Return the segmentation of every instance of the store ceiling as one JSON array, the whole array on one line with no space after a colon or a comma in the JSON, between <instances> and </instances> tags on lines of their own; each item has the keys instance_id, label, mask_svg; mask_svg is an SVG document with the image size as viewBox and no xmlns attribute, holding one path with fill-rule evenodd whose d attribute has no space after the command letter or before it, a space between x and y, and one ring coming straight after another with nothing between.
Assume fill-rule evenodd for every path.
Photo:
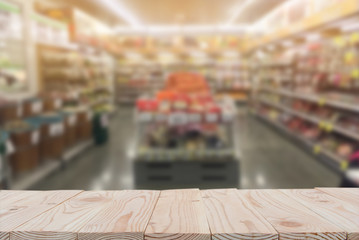
<instances>
[{"instance_id":1,"label":"store ceiling","mask_svg":"<svg viewBox=\"0 0 359 240\"><path fill-rule=\"evenodd\" d=\"M149 0L145 1L141 0L116 0L122 2L144 25L219 25L227 23L236 13L236 11L240 10L243 4L247 5L235 19L235 23L245 23L252 22L259 18L264 14L283 1L284 0L199 0Z\"/></svg>"},{"instance_id":2,"label":"store ceiling","mask_svg":"<svg viewBox=\"0 0 359 240\"><path fill-rule=\"evenodd\" d=\"M147 26L158 25L222 25L231 22L231 24L250 24L259 19L279 5L288 0L111 0L119 3L143 25ZM104 1L100 0L51 0L66 3L79 8L87 12L110 25L128 25L127 21L116 14L114 10L105 6Z\"/></svg>"}]
</instances>

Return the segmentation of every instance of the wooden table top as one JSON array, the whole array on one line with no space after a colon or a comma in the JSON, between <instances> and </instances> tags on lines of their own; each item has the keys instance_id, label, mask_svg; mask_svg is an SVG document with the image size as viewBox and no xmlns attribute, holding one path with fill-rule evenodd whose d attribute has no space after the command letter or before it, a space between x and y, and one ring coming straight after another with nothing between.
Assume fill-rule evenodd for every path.
<instances>
[{"instance_id":1,"label":"wooden table top","mask_svg":"<svg viewBox=\"0 0 359 240\"><path fill-rule=\"evenodd\" d=\"M359 240L359 188L350 189L328 188L318 188L314 189L278 190L242 190L232 189L202 190L194 189L158 191L137 190L107 191L0 191L0 240L112 240L169 239L173 240L238 239L345 239Z\"/></svg>"}]
</instances>

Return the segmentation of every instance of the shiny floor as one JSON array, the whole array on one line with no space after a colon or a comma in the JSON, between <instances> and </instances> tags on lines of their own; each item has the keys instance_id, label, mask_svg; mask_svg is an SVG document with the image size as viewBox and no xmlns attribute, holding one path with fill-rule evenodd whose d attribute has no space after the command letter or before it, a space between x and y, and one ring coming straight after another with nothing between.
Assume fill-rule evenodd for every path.
<instances>
[{"instance_id":1,"label":"shiny floor","mask_svg":"<svg viewBox=\"0 0 359 240\"><path fill-rule=\"evenodd\" d=\"M340 177L321 163L268 126L249 114L244 107L237 118L239 129L235 134L237 140L238 148L241 153L240 188L248 189L261 188L302 188L325 187L335 187L339 185ZM121 107L111 122L110 131L111 136L108 145L92 148L80 155L65 167L31 188L33 189L43 190L64 189L105 190L134 189L131 159L135 137L135 125L133 119L133 109L129 107Z\"/></svg>"}]
</instances>

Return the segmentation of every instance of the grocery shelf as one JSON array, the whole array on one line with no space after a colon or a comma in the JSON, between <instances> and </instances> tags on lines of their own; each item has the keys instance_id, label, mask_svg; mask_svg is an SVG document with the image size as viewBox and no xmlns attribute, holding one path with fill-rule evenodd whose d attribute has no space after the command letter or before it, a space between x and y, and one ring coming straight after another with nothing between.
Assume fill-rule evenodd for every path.
<instances>
[{"instance_id":1,"label":"grocery shelf","mask_svg":"<svg viewBox=\"0 0 359 240\"><path fill-rule=\"evenodd\" d=\"M277 94L288 97L304 100L323 105L326 105L341 109L350 111L357 112L359 113L359 105L355 105L350 103L346 103L341 101L333 100L326 98L326 96L314 95L315 94L300 93L287 90L271 88L269 87L261 87L260 90L272 93Z\"/></svg>"},{"instance_id":2,"label":"grocery shelf","mask_svg":"<svg viewBox=\"0 0 359 240\"><path fill-rule=\"evenodd\" d=\"M274 121L263 115L257 112L251 112L261 120L273 126L282 133L290 137L290 139L296 142L308 152L316 156L318 160L324 163L338 173L342 174L343 172L341 165L344 160L334 153L330 151L321 145L314 142L310 141L299 135L295 133L286 127L279 123Z\"/></svg>"},{"instance_id":3,"label":"grocery shelf","mask_svg":"<svg viewBox=\"0 0 359 240\"><path fill-rule=\"evenodd\" d=\"M89 140L80 143L66 151L63 155L62 159L51 159L46 161L36 168L28 172L22 174L14 178L12 181L10 179L10 188L15 190L19 190L28 189L35 184L39 182L54 172L62 168L64 163L68 163L73 160L76 156L90 147L93 146L93 140Z\"/></svg>"},{"instance_id":4,"label":"grocery shelf","mask_svg":"<svg viewBox=\"0 0 359 240\"><path fill-rule=\"evenodd\" d=\"M328 126L329 123L331 129L330 130L355 140L359 140L359 133L357 133L349 131L342 127L331 123L326 121L309 115L289 108L277 103L272 102L262 98L258 99L264 103L286 112L293 115L301 118L311 122L315 124Z\"/></svg>"},{"instance_id":5,"label":"grocery shelf","mask_svg":"<svg viewBox=\"0 0 359 240\"><path fill-rule=\"evenodd\" d=\"M265 45L288 38L296 36L305 32L306 31L324 26L332 22L354 15L359 12L359 2L356 0L344 0L337 3L329 5L325 8L320 11L306 17L298 21L291 24L286 24L285 26L277 28L276 30L271 32L256 40L247 43L246 50L248 52Z\"/></svg>"}]
</instances>

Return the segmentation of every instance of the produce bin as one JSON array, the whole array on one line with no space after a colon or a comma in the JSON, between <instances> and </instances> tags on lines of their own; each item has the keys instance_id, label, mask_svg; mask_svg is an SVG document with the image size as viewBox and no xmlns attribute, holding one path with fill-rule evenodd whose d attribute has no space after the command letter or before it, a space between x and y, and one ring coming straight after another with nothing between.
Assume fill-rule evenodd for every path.
<instances>
[{"instance_id":1,"label":"produce bin","mask_svg":"<svg viewBox=\"0 0 359 240\"><path fill-rule=\"evenodd\" d=\"M77 117L78 121L77 132L77 136L79 141L82 141L91 139L93 135L93 115L91 111L87 110L81 110L83 111L79 111Z\"/></svg>"},{"instance_id":2,"label":"produce bin","mask_svg":"<svg viewBox=\"0 0 359 240\"><path fill-rule=\"evenodd\" d=\"M65 149L65 119L63 114L53 113L52 114L48 114L33 118L27 119L27 121L39 126L41 130L40 137L41 141L40 142L40 157L41 161L49 159L56 159L61 158L63 153Z\"/></svg>"},{"instance_id":3,"label":"produce bin","mask_svg":"<svg viewBox=\"0 0 359 240\"><path fill-rule=\"evenodd\" d=\"M13 121L5 125L5 129L8 131L10 139L14 149L13 153L9 153L9 163L14 174L17 174L21 172L30 170L38 166L39 162L39 146L40 132L38 126L22 121Z\"/></svg>"}]
</instances>

